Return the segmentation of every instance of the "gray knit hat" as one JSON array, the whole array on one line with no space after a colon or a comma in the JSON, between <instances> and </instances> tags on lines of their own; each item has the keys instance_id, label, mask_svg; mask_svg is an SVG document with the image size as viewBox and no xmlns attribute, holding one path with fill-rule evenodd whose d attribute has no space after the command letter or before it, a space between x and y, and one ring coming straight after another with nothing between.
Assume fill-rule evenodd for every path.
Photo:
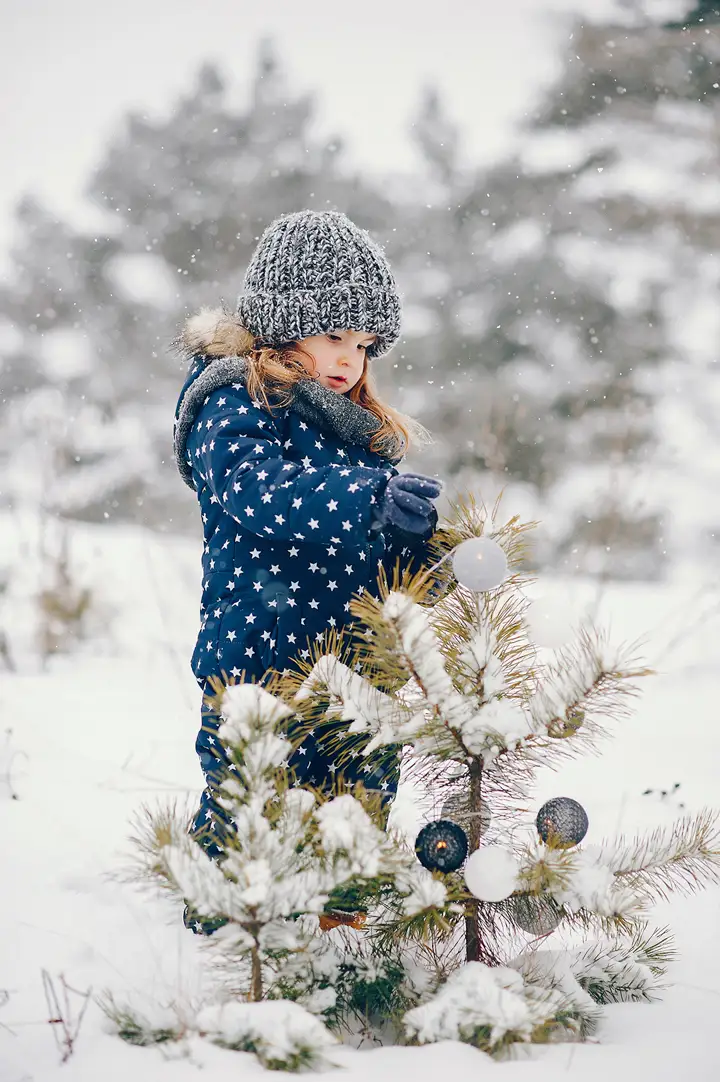
<instances>
[{"instance_id":1,"label":"gray knit hat","mask_svg":"<svg viewBox=\"0 0 720 1082\"><path fill-rule=\"evenodd\" d=\"M368 357L378 357L388 352L399 336L401 309L399 293L388 263L380 247L342 212L305 210L276 218L264 231L248 266L237 308L239 320L254 336L271 346L341 329L376 334L378 339L367 350Z\"/></svg>"}]
</instances>

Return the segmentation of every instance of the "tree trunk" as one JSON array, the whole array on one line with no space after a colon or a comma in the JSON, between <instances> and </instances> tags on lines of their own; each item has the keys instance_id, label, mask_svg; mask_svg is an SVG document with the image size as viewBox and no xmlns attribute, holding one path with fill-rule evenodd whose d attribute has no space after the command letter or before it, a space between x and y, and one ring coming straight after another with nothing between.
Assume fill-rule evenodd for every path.
<instances>
[{"instance_id":1,"label":"tree trunk","mask_svg":"<svg viewBox=\"0 0 720 1082\"><path fill-rule=\"evenodd\" d=\"M251 979L250 1000L254 1002L261 1002L263 995L262 972L259 951L256 943L251 949Z\"/></svg>"},{"instance_id":2,"label":"tree trunk","mask_svg":"<svg viewBox=\"0 0 720 1082\"><path fill-rule=\"evenodd\" d=\"M477 758L472 760L469 770L470 776L469 799L470 812L468 838L469 855L480 848L481 831L481 816L482 764ZM481 961L483 952L479 923L479 904L477 900L470 900L466 903L465 916L466 961Z\"/></svg>"}]
</instances>

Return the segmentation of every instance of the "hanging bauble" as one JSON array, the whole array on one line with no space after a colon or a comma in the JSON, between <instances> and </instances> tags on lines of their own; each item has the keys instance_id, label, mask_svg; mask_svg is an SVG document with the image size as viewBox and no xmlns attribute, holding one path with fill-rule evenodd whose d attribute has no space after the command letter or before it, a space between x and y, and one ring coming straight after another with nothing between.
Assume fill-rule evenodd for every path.
<instances>
[{"instance_id":1,"label":"hanging bauble","mask_svg":"<svg viewBox=\"0 0 720 1082\"><path fill-rule=\"evenodd\" d=\"M514 921L522 930L537 936L549 934L559 925L562 919L561 907L551 895L519 894L512 898L510 904L510 913Z\"/></svg>"},{"instance_id":2,"label":"hanging bauble","mask_svg":"<svg viewBox=\"0 0 720 1082\"><path fill-rule=\"evenodd\" d=\"M583 709L577 706L568 708L564 715L553 718L548 725L548 735L555 739L562 739L567 738L575 734L582 725L585 718L585 713Z\"/></svg>"},{"instance_id":3,"label":"hanging bauble","mask_svg":"<svg viewBox=\"0 0 720 1082\"><path fill-rule=\"evenodd\" d=\"M536 826L542 840L552 847L565 849L577 845L586 835L589 823L587 814L582 806L572 798L558 797L550 800L543 805L537 814Z\"/></svg>"},{"instance_id":4,"label":"hanging bauble","mask_svg":"<svg viewBox=\"0 0 720 1082\"><path fill-rule=\"evenodd\" d=\"M415 843L415 850L419 861L426 868L432 871L451 872L457 870L465 860L468 850L468 841L465 832L457 823L442 819L426 824L418 834Z\"/></svg>"},{"instance_id":5,"label":"hanging bauble","mask_svg":"<svg viewBox=\"0 0 720 1082\"><path fill-rule=\"evenodd\" d=\"M465 791L457 791L448 797L442 807L441 818L445 820L449 820L461 826L469 837L472 833L472 824L479 819L479 836L482 837L486 833L491 821L491 812L486 802L481 799L479 811L472 807L469 793Z\"/></svg>"},{"instance_id":6,"label":"hanging bauble","mask_svg":"<svg viewBox=\"0 0 720 1082\"><path fill-rule=\"evenodd\" d=\"M510 896L517 887L518 863L513 853L498 846L485 846L473 852L468 859L464 871L464 878L470 892L480 900L488 902L499 902Z\"/></svg>"},{"instance_id":7,"label":"hanging bauble","mask_svg":"<svg viewBox=\"0 0 720 1082\"><path fill-rule=\"evenodd\" d=\"M475 537L462 542L455 548L452 559L453 570L458 583L470 590L476 592L489 591L501 585L508 573L508 565L506 555L498 543L487 537Z\"/></svg>"}]
</instances>

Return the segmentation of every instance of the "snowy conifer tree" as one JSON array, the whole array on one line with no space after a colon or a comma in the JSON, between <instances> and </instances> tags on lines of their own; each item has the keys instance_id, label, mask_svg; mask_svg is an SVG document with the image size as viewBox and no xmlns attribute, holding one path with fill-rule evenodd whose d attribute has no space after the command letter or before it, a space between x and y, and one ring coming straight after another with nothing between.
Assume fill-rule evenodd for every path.
<instances>
[{"instance_id":1,"label":"snowy conifer tree","mask_svg":"<svg viewBox=\"0 0 720 1082\"><path fill-rule=\"evenodd\" d=\"M426 318L409 327L410 393L427 379L434 387L423 408L424 422L439 436L431 455L432 469L454 478L461 489L513 483L539 495L545 524L553 523L553 542L542 556L587 572L636 579L662 575L669 554L717 556L717 517L711 492L719 388L717 368L720 201L718 124L720 27L717 4L677 0L675 22L664 21L672 5L630 0L615 5L587 5L584 18L569 26L562 74L529 112L512 159L486 167L463 167L456 134L437 97L428 97L412 131L422 153L420 175L429 209L417 209L413 228L426 253L411 252L402 267L412 305Z\"/></svg>"},{"instance_id":2,"label":"snowy conifer tree","mask_svg":"<svg viewBox=\"0 0 720 1082\"><path fill-rule=\"evenodd\" d=\"M417 863L412 853L399 847L376 825L378 802L368 795L365 801L345 792L323 801L308 789L290 787L291 776L286 762L293 748L282 727L294 710L256 683L240 683L219 689L217 704L225 719L219 731L233 769L223 783L222 808L235 829L223 840L224 858L214 863L188 834L185 823L168 811L141 822L138 871L170 889L216 930L212 943L232 965L236 992L253 1002L280 997L284 988L301 988L324 1009L335 1007L326 994L318 995L309 949L325 904L351 899L352 903L394 891L408 917L445 902L445 888Z\"/></svg>"},{"instance_id":3,"label":"snowy conifer tree","mask_svg":"<svg viewBox=\"0 0 720 1082\"><path fill-rule=\"evenodd\" d=\"M225 785L225 807L237 826L223 863L213 864L185 834L185 825L161 817L145 840L145 867L207 916L227 922L210 944L232 964L236 989L246 996L293 999L337 1027L350 1024L354 1014L377 1026L395 1025L395 1039L426 1041L460 1038L498 1056L516 1042L582 1038L594 1030L603 1002L654 999L673 951L669 930L651 926L651 905L673 889L692 890L720 876L718 814L708 811L679 820L670 830L583 846L588 817L577 802L561 797L533 810L532 787L536 769L593 749L612 721L626 714L639 678L647 674L624 648L613 648L593 626L582 627L575 642L548 657L535 648L528 628L525 580L519 571L527 528L513 520L498 527L472 503L458 504L436 541L436 565L389 581L381 576L377 597L366 593L351 604L357 622L350 633L315 643L310 658L275 676L262 690L252 685L227 686L220 701L226 721L220 732L235 766ZM286 763L290 745L283 733L290 720L336 742L341 722L362 741L366 757L402 745L409 774L444 797L443 817L424 826L413 848L396 833L383 834L381 812L362 790L330 797L288 786ZM323 936L317 918L338 896L367 919L358 932L340 928ZM558 930L555 950L537 950L538 941ZM535 941L518 950L520 930L531 934ZM237 976L245 960L245 985Z\"/></svg>"},{"instance_id":4,"label":"snowy conifer tree","mask_svg":"<svg viewBox=\"0 0 720 1082\"><path fill-rule=\"evenodd\" d=\"M263 42L251 70L242 73L247 101L239 107L231 100L231 88L213 63L203 65L194 81L163 117L133 111L119 123L86 187L90 222L79 230L30 197L19 205L10 271L0 287L0 363L3 373L3 395L0 401L0 461L8 479L0 500L27 500L32 486L40 487L43 507L55 514L93 520L134 521L175 531L194 525L195 511L178 483L168 444L168 425L184 373L170 347L184 314L221 299L234 304L251 254L264 227L279 214L298 209L338 207L380 235L392 217L386 198L349 168L342 168L342 140L315 135L315 103L311 95L293 92L272 46Z\"/></svg>"}]
</instances>

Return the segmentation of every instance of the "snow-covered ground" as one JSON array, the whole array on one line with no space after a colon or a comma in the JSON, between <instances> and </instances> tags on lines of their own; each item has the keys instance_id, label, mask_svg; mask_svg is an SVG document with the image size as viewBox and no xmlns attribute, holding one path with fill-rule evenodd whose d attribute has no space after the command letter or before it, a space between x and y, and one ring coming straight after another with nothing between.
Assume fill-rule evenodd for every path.
<instances>
[{"instance_id":1,"label":"snow-covered ground","mask_svg":"<svg viewBox=\"0 0 720 1082\"><path fill-rule=\"evenodd\" d=\"M92 639L42 668L32 653L37 533L35 521L8 515L0 521L0 568L16 568L0 600L0 619L16 663L15 672L0 670L0 813L2 820L0 987L8 996L0 1011L0 1079L4 1082L128 1080L185 1082L211 1072L214 1082L263 1072L252 1055L222 1050L202 1041L144 1049L127 1046L110 1033L97 1004L90 1002L70 1059L61 1065L43 989L43 969L59 988L60 974L77 992L111 990L142 1008L142 1002L192 1004L201 1001L208 980L200 941L185 930L170 903L136 891L114 879L128 849L132 818L142 804L169 797L194 802L202 782L193 747L200 698L188 665L196 624L198 548L192 544L110 526L73 530L70 554L76 575L92 588L96 604ZM616 832L666 824L683 812L719 803L720 592L705 585L700 574L679 571L668 585L605 587L599 600L599 619L619 642L644 637L643 660L658 672L644 683L634 716L622 724L598 757L578 760L540 778L536 806L551 796L568 795L580 800L590 816L589 843ZM417 1048L338 1048L327 1078L351 1080L371 1071L377 1082L408 1075L421 1082L438 1074L546 1082L565 1076L591 1082L617 1075L656 1082L685 1077L697 1082L720 1078L720 1044L713 1029L720 1005L720 887L686 898L676 897L656 910L657 923L671 925L680 955L671 972L672 984L659 1004L610 1006L594 1043L529 1048L520 1061L498 1064L471 1048L453 1043ZM590 583L547 584L562 612L596 602L597 588ZM423 815L406 794L396 811L411 831ZM664 799L658 794L679 782L681 787ZM70 993L71 1010L83 1001Z\"/></svg>"}]
</instances>

